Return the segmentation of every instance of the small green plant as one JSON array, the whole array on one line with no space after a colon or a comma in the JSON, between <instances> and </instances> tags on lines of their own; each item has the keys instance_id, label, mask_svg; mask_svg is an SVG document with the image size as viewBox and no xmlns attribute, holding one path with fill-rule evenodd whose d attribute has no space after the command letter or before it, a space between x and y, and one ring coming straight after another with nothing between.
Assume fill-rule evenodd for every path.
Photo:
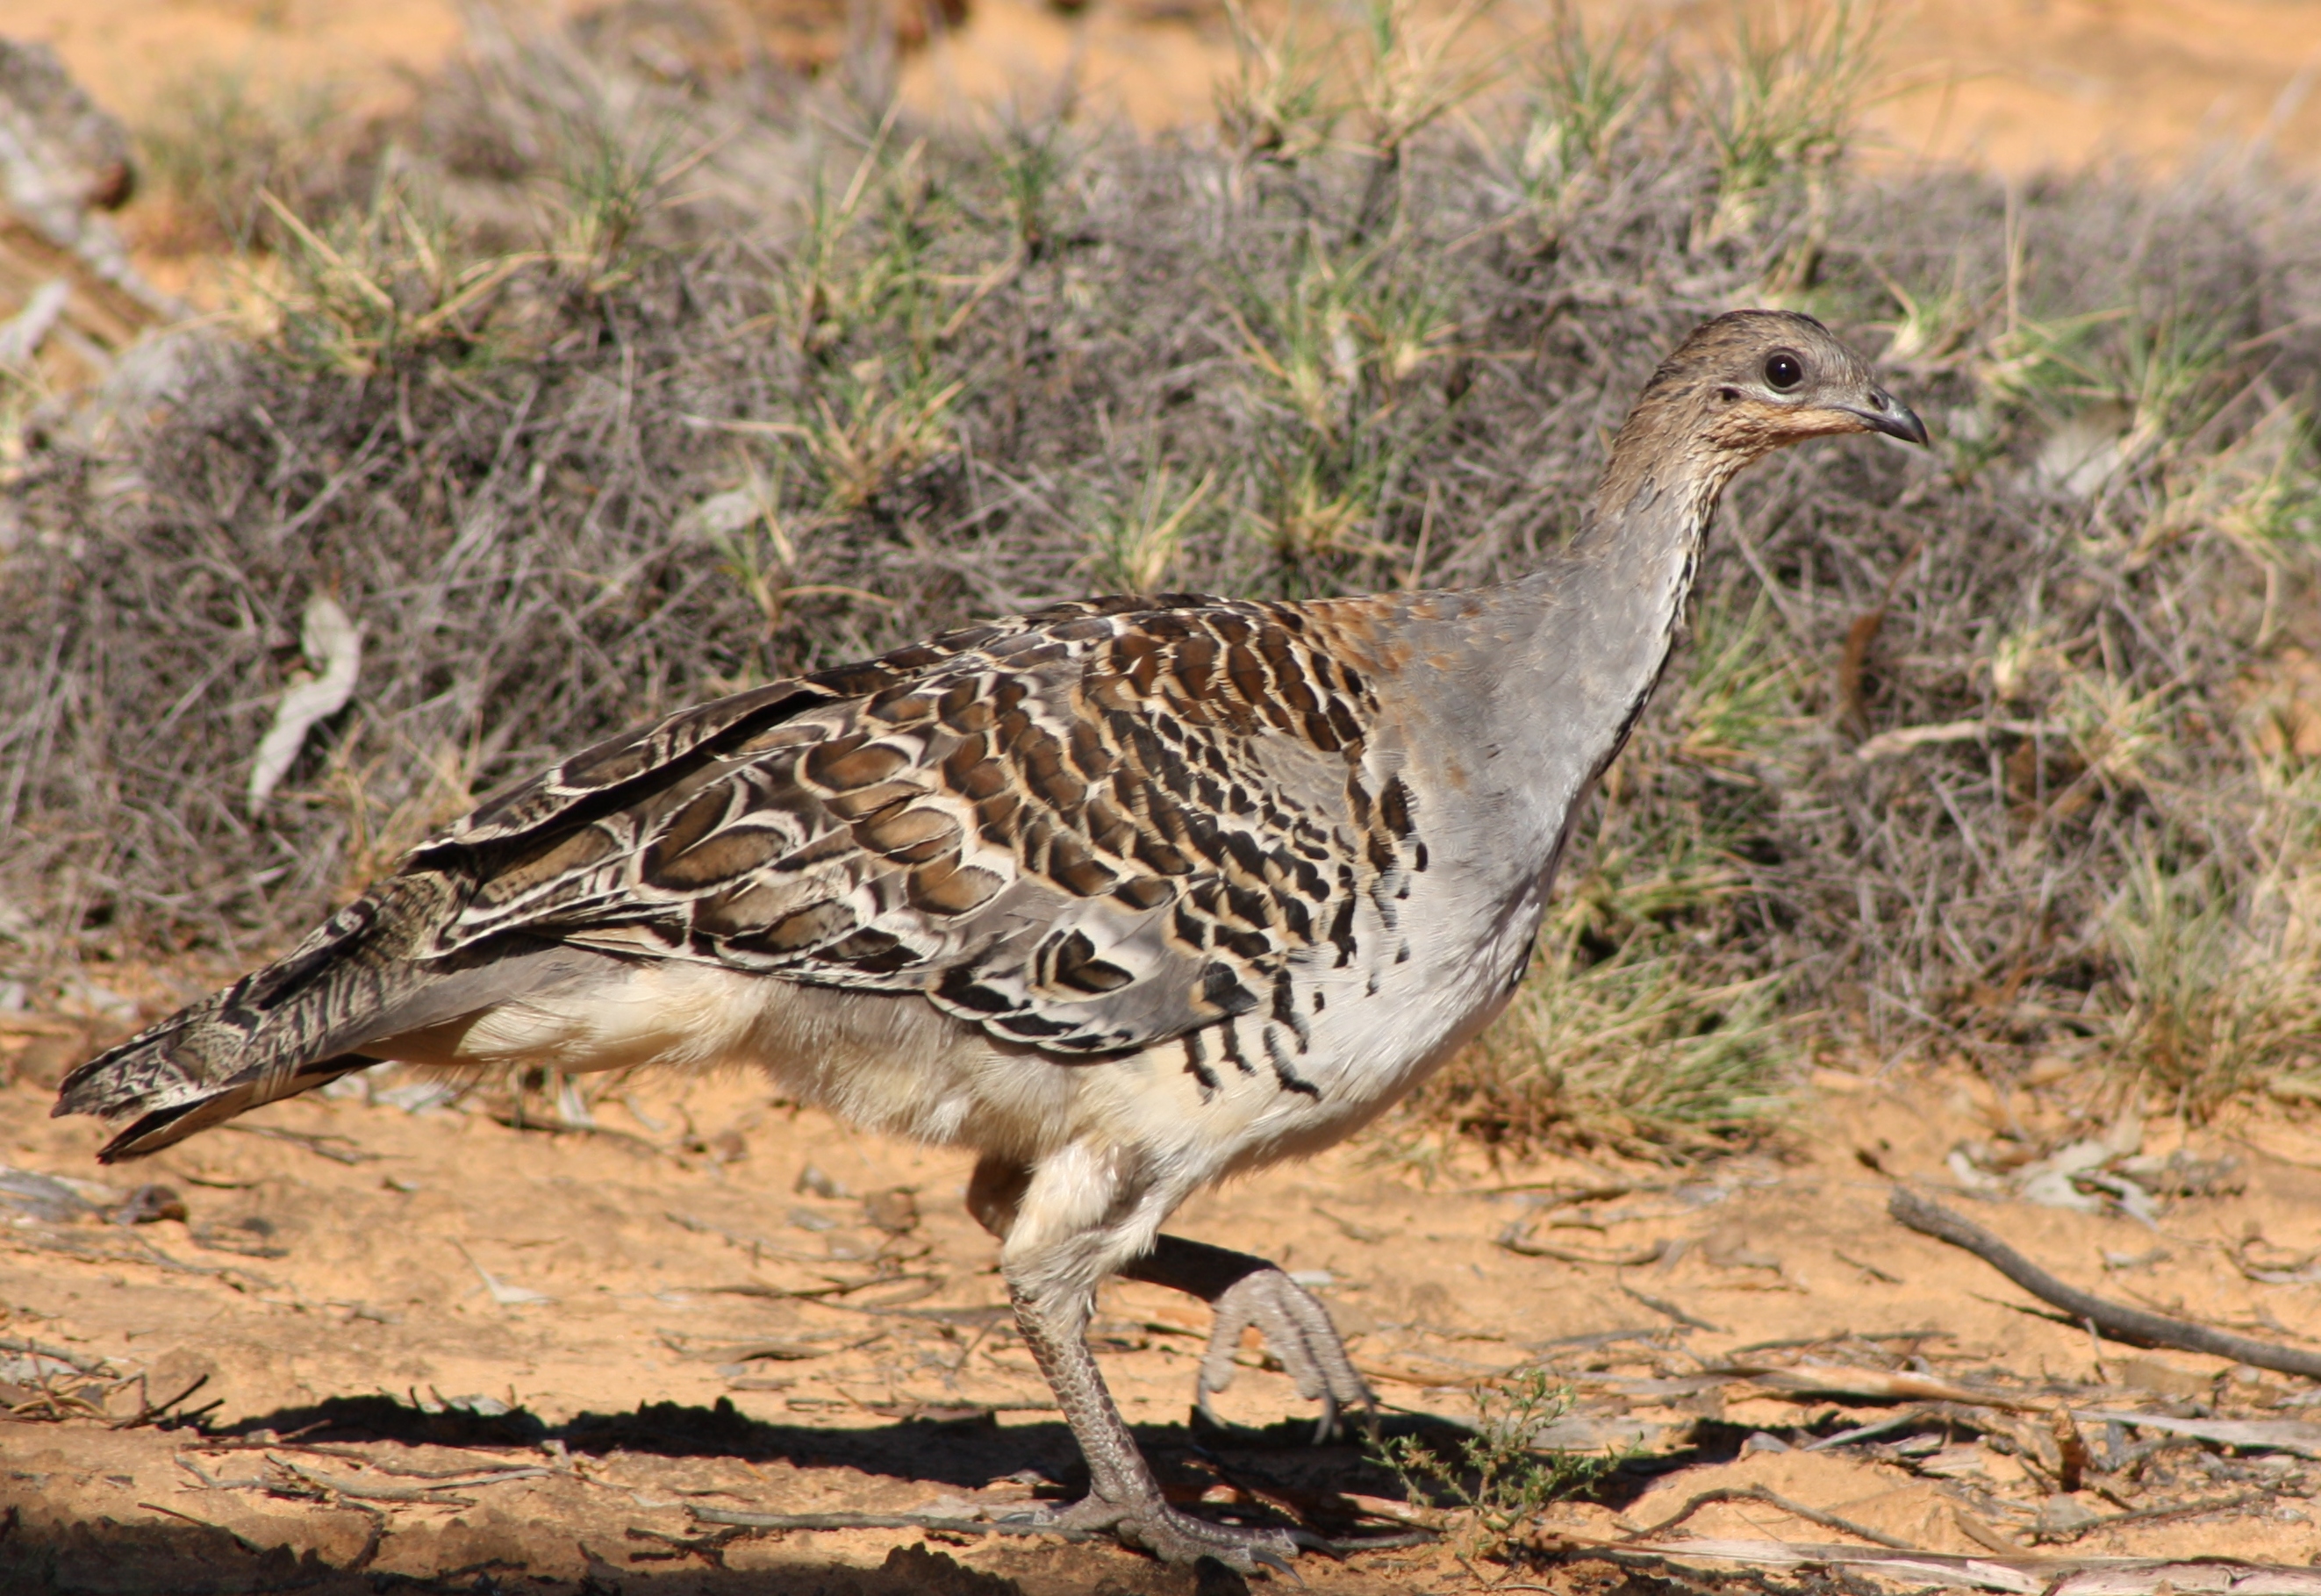
<instances>
[{"instance_id":1,"label":"small green plant","mask_svg":"<svg viewBox=\"0 0 2321 1596\"><path fill-rule=\"evenodd\" d=\"M667 186L689 164L675 159L682 130L668 122L645 129L641 136L615 125L607 112L602 121L572 120L558 147L564 158L558 182L559 196L552 251L559 262L593 294L602 294L625 279L638 231Z\"/></svg>"},{"instance_id":2,"label":"small green plant","mask_svg":"<svg viewBox=\"0 0 2321 1596\"><path fill-rule=\"evenodd\" d=\"M2321 547L2321 460L2316 460L2312 421L2302 404L2286 399L2270 409L2245 434L2212 456L2189 459L2171 481L2169 499L2137 545L2145 552L2213 526L2263 572L2267 591L2266 611L2252 647L2262 650L2271 639L2280 620L2282 574Z\"/></svg>"},{"instance_id":3,"label":"small green plant","mask_svg":"<svg viewBox=\"0 0 2321 1596\"><path fill-rule=\"evenodd\" d=\"M1759 761L1779 758L1792 748L1807 721L1798 709L1798 689L1806 667L1795 655L1778 646L1770 635L1772 611L1761 588L1744 613L1728 598L1722 594L1700 605L1679 705L1677 757L1717 770L1719 780L1728 784L1758 785L1752 766Z\"/></svg>"},{"instance_id":4,"label":"small green plant","mask_svg":"<svg viewBox=\"0 0 2321 1596\"><path fill-rule=\"evenodd\" d=\"M943 331L927 258L940 231L953 220L948 207L940 207L925 164L927 142L916 140L897 153L890 149L891 125L881 125L870 137L842 186L833 191L829 174L816 167L796 239L776 291L778 307L773 322L785 326L796 349L820 359L835 360L869 332L878 340L880 355L892 354L899 336L913 360L925 360Z\"/></svg>"},{"instance_id":5,"label":"small green plant","mask_svg":"<svg viewBox=\"0 0 2321 1596\"><path fill-rule=\"evenodd\" d=\"M1486 1146L1518 1152L1543 1142L1605 1147L1647 1158L1704 1154L1765 1132L1784 1107L1790 1056L1772 976L1706 984L1678 937L1653 929L1632 933L1607 956L1588 963L1583 950L1603 896L1626 910L1677 913L1733 893L1739 883L1710 861L1698 859L1588 884L1546 932L1531 975L1507 1011L1415 1100L1418 1120L1439 1119Z\"/></svg>"},{"instance_id":6,"label":"small green plant","mask_svg":"<svg viewBox=\"0 0 2321 1596\"><path fill-rule=\"evenodd\" d=\"M802 429L807 447L823 470L828 507L840 514L863 509L900 481L957 448L949 412L965 387L964 380L942 381L939 373L906 370L898 376L886 362L875 358L856 362L848 369L836 406L824 398L816 399L816 418Z\"/></svg>"},{"instance_id":7,"label":"small green plant","mask_svg":"<svg viewBox=\"0 0 2321 1596\"><path fill-rule=\"evenodd\" d=\"M1369 236L1385 221L1393 205L1406 150L1418 135L1483 90L1497 74L1495 68L1462 59L1459 42L1469 27L1492 5L1494 0L1465 0L1440 17L1424 17L1419 0L1369 0L1355 74L1355 98L1362 112L1370 168L1354 228L1355 237Z\"/></svg>"},{"instance_id":8,"label":"small green plant","mask_svg":"<svg viewBox=\"0 0 2321 1596\"><path fill-rule=\"evenodd\" d=\"M1242 0L1226 0L1226 14L1234 51L1233 70L1219 77L1215 91L1215 113L1227 147L1240 160L1294 167L1329 146L1344 109L1331 95L1328 50L1316 48L1294 0L1278 24L1268 30L1254 21Z\"/></svg>"},{"instance_id":9,"label":"small green plant","mask_svg":"<svg viewBox=\"0 0 2321 1596\"><path fill-rule=\"evenodd\" d=\"M1831 0L1798 8L1737 8L1732 41L1708 72L1696 78L1693 91L1717 159L1717 198L1698 242L1707 248L1753 231L1772 190L1795 178L1807 186L1810 228L1826 203L1828 174L1846 151L1861 113L1871 98L1880 67L1877 46L1883 18L1877 0Z\"/></svg>"},{"instance_id":10,"label":"small green plant","mask_svg":"<svg viewBox=\"0 0 2321 1596\"><path fill-rule=\"evenodd\" d=\"M1059 116L1034 125L1009 123L997 139L986 141L991 155L991 169L998 183L1018 248L1025 260L1044 258L1050 249L1051 192L1070 169L1071 154L1067 146L1067 123Z\"/></svg>"},{"instance_id":11,"label":"small green plant","mask_svg":"<svg viewBox=\"0 0 2321 1596\"><path fill-rule=\"evenodd\" d=\"M1625 23L1605 37L1596 36L1567 0L1559 0L1524 87L1520 130L1508 166L1526 202L1557 218L1580 197L1619 135L1646 104L1644 78L1634 68L1629 30Z\"/></svg>"},{"instance_id":12,"label":"small green plant","mask_svg":"<svg viewBox=\"0 0 2321 1596\"><path fill-rule=\"evenodd\" d=\"M1177 472L1150 454L1133 483L1122 483L1118 498L1108 498L1090 515L1089 555L1084 563L1107 591L1148 594L1163 590L1168 571L1176 559L1187 527L1217 482L1214 467L1186 489L1182 487Z\"/></svg>"},{"instance_id":13,"label":"small green plant","mask_svg":"<svg viewBox=\"0 0 2321 1596\"><path fill-rule=\"evenodd\" d=\"M1452 309L1423 271L1407 269L1385 249L1334 249L1316 229L1308 231L1285 283L1242 285L1238 305L1226 307L1239 331L1252 397L1268 421L1259 449L1259 521L1289 587L1302 591L1310 584L1312 562L1332 557L1403 560L1377 533L1382 495L1415 442L1389 422L1422 371L1453 352L1459 326Z\"/></svg>"},{"instance_id":14,"label":"small green plant","mask_svg":"<svg viewBox=\"0 0 2321 1596\"><path fill-rule=\"evenodd\" d=\"M254 263L250 279L273 308L278 343L293 359L310 367L355 376L368 375L421 348L471 349L483 340L478 322L491 296L539 256L523 254L472 258L440 212L383 183L368 208L316 225L269 192L260 196L284 240L270 263Z\"/></svg>"},{"instance_id":15,"label":"small green plant","mask_svg":"<svg viewBox=\"0 0 2321 1596\"><path fill-rule=\"evenodd\" d=\"M1987 406L2029 413L2043 427L2051 442L2042 469L2082 498L2131 472L2163 476L2184 460L2197 472L2209 470L2213 462L2187 447L2247 385L2252 375L2234 355L2235 324L2231 307L2150 307L2131 302L2097 312L2049 317L2019 316L1989 345L1975 371ZM2181 520L2162 513L2146 525L2140 552L2148 553L2153 540L2182 530Z\"/></svg>"},{"instance_id":16,"label":"small green plant","mask_svg":"<svg viewBox=\"0 0 2321 1596\"><path fill-rule=\"evenodd\" d=\"M2204 1118L2229 1099L2271 1079L2307 1071L2321 1054L2321 1000L2316 1002L2310 894L2294 882L2253 896L2280 900L2268 905L2243 902L2205 865L2171 869L2153 852L2134 867L2103 929L2127 999L2116 1022L2128 1065L2193 1118Z\"/></svg>"},{"instance_id":17,"label":"small green plant","mask_svg":"<svg viewBox=\"0 0 2321 1596\"><path fill-rule=\"evenodd\" d=\"M1473 1434L1461 1444L1456 1455L1446 1458L1413 1436L1388 1437L1377 1444L1372 1457L1396 1475L1413 1507L1444 1520L1463 1520L1453 1533L1458 1551L1469 1557L1486 1557L1500 1554L1545 1506L1587 1491L1621 1462L1618 1456L1538 1449L1536 1437L1572 1407L1572 1390L1542 1369L1523 1370L1503 1385L1481 1389L1477 1397L1478 1417Z\"/></svg>"}]
</instances>

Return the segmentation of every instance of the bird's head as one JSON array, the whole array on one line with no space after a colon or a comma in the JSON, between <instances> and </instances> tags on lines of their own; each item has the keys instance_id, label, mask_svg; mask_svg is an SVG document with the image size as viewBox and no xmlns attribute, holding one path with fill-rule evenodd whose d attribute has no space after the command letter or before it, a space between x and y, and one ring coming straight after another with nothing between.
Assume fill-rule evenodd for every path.
<instances>
[{"instance_id":1,"label":"bird's head","mask_svg":"<svg viewBox=\"0 0 2321 1596\"><path fill-rule=\"evenodd\" d=\"M1739 467L1771 450L1817 437L1875 431L1924 446L1929 436L1920 419L1875 381L1868 365L1813 317L1786 311L1743 310L1718 316L1697 328L1659 367L1628 418L1614 452L1616 474L1624 463L1633 471L1673 452L1685 467L1719 484Z\"/></svg>"}]
</instances>

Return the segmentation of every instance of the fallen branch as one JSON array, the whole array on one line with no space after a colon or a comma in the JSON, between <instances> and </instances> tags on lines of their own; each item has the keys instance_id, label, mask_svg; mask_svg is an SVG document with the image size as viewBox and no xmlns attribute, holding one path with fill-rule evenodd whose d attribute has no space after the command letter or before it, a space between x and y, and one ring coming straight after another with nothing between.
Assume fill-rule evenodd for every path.
<instances>
[{"instance_id":1,"label":"fallen branch","mask_svg":"<svg viewBox=\"0 0 2321 1596\"><path fill-rule=\"evenodd\" d=\"M1859 1427L1846 1429L1804 1445L1798 1451L1812 1452L1861 1444L1925 1421L1934 1410L1922 1408L1912 1408Z\"/></svg>"},{"instance_id":2,"label":"fallen branch","mask_svg":"<svg viewBox=\"0 0 2321 1596\"><path fill-rule=\"evenodd\" d=\"M472 1499L445 1493L441 1486L367 1485L362 1482L337 1477L271 1455L267 1460L290 1476L335 1496L369 1501L466 1507L475 1505Z\"/></svg>"},{"instance_id":3,"label":"fallen branch","mask_svg":"<svg viewBox=\"0 0 2321 1596\"><path fill-rule=\"evenodd\" d=\"M1705 1507L1721 1502L1743 1501L1761 1502L1785 1513L1890 1549L1907 1552L1921 1550L1910 1543L1791 1500L1761 1485L1716 1488L1695 1494L1673 1515L1655 1524L1634 1531L1629 1539L1637 1541L1663 1535Z\"/></svg>"},{"instance_id":4,"label":"fallen branch","mask_svg":"<svg viewBox=\"0 0 2321 1596\"><path fill-rule=\"evenodd\" d=\"M671 1548L665 1554L643 1553L633 1554L633 1560L661 1560L696 1555L709 1565L722 1570L726 1567L724 1558L724 1548L737 1539L748 1538L749 1528L729 1527L709 1536L693 1537L675 1536L644 1528L630 1527L624 1531L630 1540L654 1543Z\"/></svg>"},{"instance_id":5,"label":"fallen branch","mask_svg":"<svg viewBox=\"0 0 2321 1596\"><path fill-rule=\"evenodd\" d=\"M225 1526L195 1517L170 1507L149 1501L140 1501L137 1505L141 1508L225 1535L246 1553L253 1556L264 1556L264 1548Z\"/></svg>"},{"instance_id":6,"label":"fallen branch","mask_svg":"<svg viewBox=\"0 0 2321 1596\"><path fill-rule=\"evenodd\" d=\"M280 1289L278 1281L232 1266L194 1265L171 1256L141 1238L132 1235L94 1236L26 1227L0 1229L0 1249L58 1254L87 1262L143 1264L174 1273L208 1277L237 1292Z\"/></svg>"},{"instance_id":7,"label":"fallen branch","mask_svg":"<svg viewBox=\"0 0 2321 1596\"><path fill-rule=\"evenodd\" d=\"M1734 1348L1726 1355L1728 1361L1761 1352L1825 1347L1854 1340L1869 1343L1896 1341L1920 1341L1935 1338L1954 1339L1953 1332L1927 1328L1908 1330L1857 1332L1848 1329L1836 1332L1756 1342Z\"/></svg>"},{"instance_id":8,"label":"fallen branch","mask_svg":"<svg viewBox=\"0 0 2321 1596\"><path fill-rule=\"evenodd\" d=\"M1995 1236L1937 1204L1898 1185L1889 1201L1889 1216L1907 1228L1957 1247L1981 1258L2025 1292L2123 1341L2200 1353L2281 1373L2321 1380L2321 1354L2299 1351L2116 1303L2068 1285L2030 1262Z\"/></svg>"},{"instance_id":9,"label":"fallen branch","mask_svg":"<svg viewBox=\"0 0 2321 1596\"><path fill-rule=\"evenodd\" d=\"M50 1359L68 1365L78 1373L89 1375L103 1375L109 1367L105 1359L84 1355L41 1342L10 1337L0 1337L0 1353L12 1353Z\"/></svg>"},{"instance_id":10,"label":"fallen branch","mask_svg":"<svg viewBox=\"0 0 2321 1596\"><path fill-rule=\"evenodd\" d=\"M515 1110L484 1109L482 1116L509 1129L553 1135L580 1135L596 1138L651 1156L678 1159L678 1153L646 1138L609 1127L556 1119L547 1120L528 1116Z\"/></svg>"},{"instance_id":11,"label":"fallen branch","mask_svg":"<svg viewBox=\"0 0 2321 1596\"><path fill-rule=\"evenodd\" d=\"M147 1392L136 1413L112 1422L110 1428L117 1430L136 1428L159 1421L173 1409L185 1401L208 1382L210 1374L204 1373L197 1375L174 1396L158 1403L150 1401L150 1387L140 1387ZM220 1399L179 1417L180 1422L220 1406L223 1399Z\"/></svg>"}]
</instances>

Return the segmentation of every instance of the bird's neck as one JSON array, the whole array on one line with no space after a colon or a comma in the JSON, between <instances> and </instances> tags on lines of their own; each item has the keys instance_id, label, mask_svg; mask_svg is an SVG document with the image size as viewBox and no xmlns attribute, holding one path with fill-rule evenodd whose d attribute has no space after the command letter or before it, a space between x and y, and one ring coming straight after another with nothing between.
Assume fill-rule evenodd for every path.
<instances>
[{"instance_id":1,"label":"bird's neck","mask_svg":"<svg viewBox=\"0 0 2321 1596\"><path fill-rule=\"evenodd\" d=\"M1509 786L1523 789L1525 811L1536 816L1542 846L1555 851L1588 789L1621 749L1670 661L1715 506L1731 471L1723 461L1663 461L1663 468L1624 472L1616 457L1588 519L1562 551L1539 570L1493 592L1489 628L1505 641L1488 688L1488 731Z\"/></svg>"},{"instance_id":2,"label":"bird's neck","mask_svg":"<svg viewBox=\"0 0 2321 1596\"><path fill-rule=\"evenodd\" d=\"M1550 713L1534 715L1529 722L1552 738L1543 721L1561 718L1590 752L1588 780L1614 757L1667 667L1698 569L1704 540L1727 473L1694 472L1658 479L1648 474L1634 484L1624 503L1602 495L1560 558L1515 585L1536 619L1519 678L1508 686Z\"/></svg>"}]
</instances>

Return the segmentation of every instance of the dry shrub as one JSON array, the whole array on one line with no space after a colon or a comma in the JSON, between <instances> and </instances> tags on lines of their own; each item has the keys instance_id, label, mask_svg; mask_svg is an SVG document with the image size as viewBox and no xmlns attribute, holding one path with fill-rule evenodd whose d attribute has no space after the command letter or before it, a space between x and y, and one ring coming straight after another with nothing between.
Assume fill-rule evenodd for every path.
<instances>
[{"instance_id":1,"label":"dry shrub","mask_svg":"<svg viewBox=\"0 0 2321 1596\"><path fill-rule=\"evenodd\" d=\"M462 803L566 750L686 701L1107 582L1301 595L1489 581L1530 567L1575 524L1624 406L1664 349L1702 316L1770 297L1814 310L1874 349L1938 436L1931 455L1867 443L1787 453L1739 484L1713 540L1690 644L1568 860L1534 983L1498 1027L1421 1094L1412 1120L1492 1137L1695 1147L1762 1127L1797 1059L1822 1050L1965 1052L2001 1072L2027 1048L2113 1061L2197 1107L2308 1067L2313 989L2315 563L2316 223L2308 190L2253 168L2002 186L1972 175L1850 168L1836 110L1795 95L1797 59L1852 63L1860 35L1817 25L1681 74L1562 23L1517 76L1481 88L1388 22L1330 46L1370 101L1334 102L1288 47L1256 40L1223 138L1151 143L1067 122L995 126L979 137L912 128L861 63L812 86L769 74L708 89L644 76L568 35L496 35L366 147L362 183L306 174L250 258L252 337L185 337L128 365L96 409L39 419L18 441L0 520L0 930L10 972L34 980L154 947L237 962L281 939ZM321 590L367 630L360 685L260 814L241 810L248 762L297 659L296 617Z\"/></svg>"}]
</instances>

